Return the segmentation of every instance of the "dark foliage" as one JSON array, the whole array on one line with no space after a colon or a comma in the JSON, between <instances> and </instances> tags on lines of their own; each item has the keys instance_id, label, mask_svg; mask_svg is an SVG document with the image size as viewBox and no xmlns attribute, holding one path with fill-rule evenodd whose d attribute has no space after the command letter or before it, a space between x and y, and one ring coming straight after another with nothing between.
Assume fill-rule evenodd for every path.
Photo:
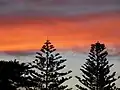
<instances>
[{"instance_id":1,"label":"dark foliage","mask_svg":"<svg viewBox=\"0 0 120 90\"><path fill-rule=\"evenodd\" d=\"M107 57L108 53L104 44L100 44L99 42L96 43L91 45L91 47L90 52L88 56L90 58L86 59L86 63L84 64L80 70L81 70L83 74L82 75L83 78L81 78L77 76L76 77L80 82L81 83L85 86L85 88L79 85L76 85L77 88L81 90L117 90L115 83L115 81L119 78L115 78L116 72L112 72L114 73L110 74L110 69L113 65L114 64L110 65L109 64L109 63L106 57Z\"/></svg>"},{"instance_id":2,"label":"dark foliage","mask_svg":"<svg viewBox=\"0 0 120 90\"><path fill-rule=\"evenodd\" d=\"M66 77L64 76L67 75L73 71L69 71L64 73L61 71L59 70L64 70L62 69L66 67L67 66L62 64L66 61L66 59L62 59L62 55L61 57L59 53L55 53L56 49L54 47L50 42L51 41L47 40L42 47L40 51L41 52L37 52L36 58L31 65L32 67L32 69L33 67L35 71L32 73L31 74L38 85L39 86L35 87L37 89L38 87L38 90L66 90L64 89L69 90L65 88L69 87L68 86L67 84L66 86L62 85L63 83L73 77L70 76Z\"/></svg>"},{"instance_id":3,"label":"dark foliage","mask_svg":"<svg viewBox=\"0 0 120 90\"><path fill-rule=\"evenodd\" d=\"M18 61L14 60L15 61L0 61L0 90L15 90L20 87L28 88L32 86L34 84L32 83L32 79L33 78L29 77L28 73L29 75L29 66L24 63L21 63L21 65Z\"/></svg>"}]
</instances>

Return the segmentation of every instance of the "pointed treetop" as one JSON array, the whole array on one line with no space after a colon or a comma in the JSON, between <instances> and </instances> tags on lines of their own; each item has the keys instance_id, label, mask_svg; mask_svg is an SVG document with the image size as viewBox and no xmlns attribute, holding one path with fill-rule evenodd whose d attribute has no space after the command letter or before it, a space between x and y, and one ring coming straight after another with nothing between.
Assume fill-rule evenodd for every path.
<instances>
[{"instance_id":1,"label":"pointed treetop","mask_svg":"<svg viewBox=\"0 0 120 90\"><path fill-rule=\"evenodd\" d=\"M102 44L98 41L93 45L104 45L104 46L106 45Z\"/></svg>"},{"instance_id":2,"label":"pointed treetop","mask_svg":"<svg viewBox=\"0 0 120 90\"><path fill-rule=\"evenodd\" d=\"M50 41L51 40L45 40L47 41L43 44L51 44Z\"/></svg>"},{"instance_id":3,"label":"pointed treetop","mask_svg":"<svg viewBox=\"0 0 120 90\"><path fill-rule=\"evenodd\" d=\"M98 40L97 43L100 43Z\"/></svg>"},{"instance_id":4,"label":"pointed treetop","mask_svg":"<svg viewBox=\"0 0 120 90\"><path fill-rule=\"evenodd\" d=\"M98 40L95 44L91 44L91 50L95 50L96 52L100 52L105 49L106 49L105 45L100 43Z\"/></svg>"}]
</instances>

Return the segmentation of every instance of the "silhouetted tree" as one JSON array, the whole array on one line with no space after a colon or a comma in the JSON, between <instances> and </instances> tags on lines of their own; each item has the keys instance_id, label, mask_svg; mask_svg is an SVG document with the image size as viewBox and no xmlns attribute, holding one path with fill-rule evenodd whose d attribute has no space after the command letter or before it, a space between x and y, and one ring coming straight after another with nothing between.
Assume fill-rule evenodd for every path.
<instances>
[{"instance_id":1,"label":"silhouetted tree","mask_svg":"<svg viewBox=\"0 0 120 90\"><path fill-rule=\"evenodd\" d=\"M19 61L13 60L15 61L0 61L0 90L17 90L17 88L21 87L28 88L32 86L33 85L34 87L32 80L32 78L28 75L29 73L29 69L30 69L28 65L24 63L21 63L20 65Z\"/></svg>"},{"instance_id":2,"label":"silhouetted tree","mask_svg":"<svg viewBox=\"0 0 120 90\"><path fill-rule=\"evenodd\" d=\"M84 64L80 70L81 70L83 74L82 75L83 78L76 76L76 77L80 82L81 83L86 87L84 89L84 87L77 84L76 87L81 90L117 90L115 83L116 80L120 78L118 77L119 78L115 78L116 72L112 72L114 73L110 74L110 69L113 65L114 64L110 65L109 64L109 63L106 57L108 54L108 53L104 44L100 44L99 42L96 43L91 45L91 47L90 52L88 56L90 58L86 59L86 63Z\"/></svg>"},{"instance_id":3,"label":"silhouetted tree","mask_svg":"<svg viewBox=\"0 0 120 90\"><path fill-rule=\"evenodd\" d=\"M40 51L41 52L37 52L36 59L33 61L32 66L32 67L36 69L37 70L34 70L39 73L35 73L35 72L31 75L34 77L34 82L36 79L37 84L38 82L38 87L36 87L40 90L66 90L64 89L68 90L70 89L65 89L69 86L67 85L62 85L63 83L73 77L70 76L66 77L64 76L67 75L73 71L69 71L64 73L61 71L59 70L64 70L62 69L66 67L66 65L62 65L66 60L67 59L62 59L62 55L61 57L59 53L55 53L56 49L54 47L50 42L51 41L47 40L42 47Z\"/></svg>"}]
</instances>

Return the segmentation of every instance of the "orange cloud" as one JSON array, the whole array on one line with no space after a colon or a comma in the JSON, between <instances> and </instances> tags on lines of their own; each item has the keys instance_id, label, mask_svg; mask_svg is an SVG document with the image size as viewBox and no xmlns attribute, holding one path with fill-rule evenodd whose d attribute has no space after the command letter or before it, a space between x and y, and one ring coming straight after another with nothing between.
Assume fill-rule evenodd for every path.
<instances>
[{"instance_id":1,"label":"orange cloud","mask_svg":"<svg viewBox=\"0 0 120 90\"><path fill-rule=\"evenodd\" d=\"M43 44L47 38L51 40L51 41L56 47L57 48L65 48L63 49L79 46L81 47L89 45L97 41L100 41L106 44L117 45L115 44L119 45L120 43L120 14L118 13L111 14L109 12L108 14L94 15L81 16L77 17L69 18L36 18L38 19L32 18L26 18L28 19L22 18L2 19L1 18L0 25L0 51L7 51L32 50L39 49Z\"/></svg>"}]
</instances>

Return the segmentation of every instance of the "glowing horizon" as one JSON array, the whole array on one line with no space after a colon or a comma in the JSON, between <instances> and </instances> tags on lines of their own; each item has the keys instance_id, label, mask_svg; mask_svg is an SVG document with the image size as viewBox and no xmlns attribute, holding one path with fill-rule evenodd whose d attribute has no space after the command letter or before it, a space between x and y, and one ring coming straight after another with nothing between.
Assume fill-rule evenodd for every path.
<instances>
[{"instance_id":1,"label":"glowing horizon","mask_svg":"<svg viewBox=\"0 0 120 90\"><path fill-rule=\"evenodd\" d=\"M0 51L17 51L34 50L39 49L46 39L49 39L56 47L57 48L64 48L62 49L70 48L78 46L78 47L82 47L87 46L97 41L99 41L106 44L116 45L120 45L120 39L119 41L120 36L119 32L120 28L120 16L119 18L120 13L112 14L109 13L105 15L100 15L95 17L91 16L88 15L87 18L84 18L84 16L80 17L77 17L72 20L72 19L69 18L67 19L56 18L58 19L53 18L41 19L43 18L33 19L27 19L17 18L17 22L16 20L8 19L9 20L5 19L0 21Z\"/></svg>"}]
</instances>

